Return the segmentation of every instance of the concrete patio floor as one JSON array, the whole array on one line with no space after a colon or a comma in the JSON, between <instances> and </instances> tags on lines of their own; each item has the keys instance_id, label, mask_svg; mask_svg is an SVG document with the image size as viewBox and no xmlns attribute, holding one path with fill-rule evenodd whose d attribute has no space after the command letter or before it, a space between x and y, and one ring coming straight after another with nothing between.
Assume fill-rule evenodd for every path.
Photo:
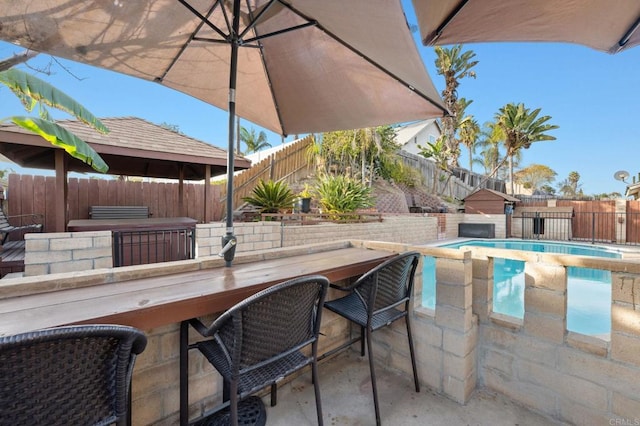
<instances>
[{"instance_id":1,"label":"concrete patio floor","mask_svg":"<svg viewBox=\"0 0 640 426\"><path fill-rule=\"evenodd\" d=\"M411 379L377 368L376 372L383 425L429 425L433 426L446 425L536 426L561 424L535 413L502 397L485 391L477 390L466 405L461 405L443 396L438 395L425 386L421 387L421 393L416 393ZM350 350L320 364L319 371L324 424L328 426L355 425L375 425L375 417L367 357L360 357L358 352ZM317 425L314 394L310 371L278 389L278 405L271 407L268 395L263 398L267 411L267 426Z\"/></svg>"}]
</instances>

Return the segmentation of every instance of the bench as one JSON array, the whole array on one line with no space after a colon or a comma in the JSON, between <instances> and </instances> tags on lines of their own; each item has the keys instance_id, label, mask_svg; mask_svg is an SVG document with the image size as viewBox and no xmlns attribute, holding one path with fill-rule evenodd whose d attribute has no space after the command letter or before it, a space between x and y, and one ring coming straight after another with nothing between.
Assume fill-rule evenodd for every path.
<instances>
[{"instance_id":1,"label":"bench","mask_svg":"<svg viewBox=\"0 0 640 426\"><path fill-rule=\"evenodd\" d=\"M149 207L145 206L89 206L89 217L92 219L145 219L150 217Z\"/></svg>"},{"instance_id":2,"label":"bench","mask_svg":"<svg viewBox=\"0 0 640 426\"><path fill-rule=\"evenodd\" d=\"M42 232L43 226L43 215L39 214L26 214L7 216L4 211L0 208L0 234L2 235L0 244L4 245L11 233L19 231L32 232ZM20 225L12 225L9 221L9 219L16 220L18 217L20 221Z\"/></svg>"}]
</instances>

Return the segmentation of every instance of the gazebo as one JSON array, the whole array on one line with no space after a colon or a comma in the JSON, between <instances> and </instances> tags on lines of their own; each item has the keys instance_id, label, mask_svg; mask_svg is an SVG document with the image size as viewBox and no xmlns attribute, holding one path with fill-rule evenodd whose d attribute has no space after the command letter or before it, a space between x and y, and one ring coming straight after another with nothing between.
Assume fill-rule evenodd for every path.
<instances>
[{"instance_id":1,"label":"gazebo","mask_svg":"<svg viewBox=\"0 0 640 426\"><path fill-rule=\"evenodd\" d=\"M100 119L110 131L107 135L102 135L77 120L67 120L57 122L72 132L89 144L105 161L109 166L109 175L118 175L176 179L179 180L179 211L183 212L183 180L202 180L209 181L212 176L227 172L227 151L139 118L131 117ZM55 180L56 220L52 232L64 232L67 224L66 208L67 202L67 172L93 172L90 166L66 154L64 150L51 144L39 136L14 125L1 125L0 130L0 153L22 167L55 170ZM211 218L211 194L210 185L204 185L205 222ZM248 169L251 165L250 161L242 157L235 157L234 170Z\"/></svg>"}]
</instances>

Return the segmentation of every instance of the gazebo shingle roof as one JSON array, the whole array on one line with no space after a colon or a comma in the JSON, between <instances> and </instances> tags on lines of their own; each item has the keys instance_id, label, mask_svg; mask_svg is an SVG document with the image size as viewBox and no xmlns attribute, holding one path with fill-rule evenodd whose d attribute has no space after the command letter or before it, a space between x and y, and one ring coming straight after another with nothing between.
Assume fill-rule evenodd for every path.
<instances>
[{"instance_id":1,"label":"gazebo shingle roof","mask_svg":"<svg viewBox=\"0 0 640 426\"><path fill-rule=\"evenodd\" d=\"M100 154L109 166L109 175L143 176L162 178L179 178L182 165L185 179L200 180L205 177L205 165L211 165L212 175L226 173L227 152L217 147L139 118L130 117L100 119L110 132L104 136L77 120L58 121L59 124L71 131L90 145L94 150ZM40 137L14 125L1 125L0 130L0 153L23 167L47 169L55 169L54 153L57 148ZM91 168L81 161L69 157L68 170L80 172L92 172ZM235 157L234 170L244 169L250 167L250 162L242 157Z\"/></svg>"}]
</instances>

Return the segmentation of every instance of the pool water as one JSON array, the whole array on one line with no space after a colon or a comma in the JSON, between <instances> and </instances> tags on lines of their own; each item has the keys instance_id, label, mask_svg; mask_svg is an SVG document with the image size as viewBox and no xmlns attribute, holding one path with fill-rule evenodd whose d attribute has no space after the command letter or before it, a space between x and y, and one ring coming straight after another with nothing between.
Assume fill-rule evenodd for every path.
<instances>
[{"instance_id":1,"label":"pool water","mask_svg":"<svg viewBox=\"0 0 640 426\"><path fill-rule=\"evenodd\" d=\"M576 267L568 267L567 330L590 335L610 333L611 311L611 275L610 271ZM524 318L524 261L494 258L494 278L493 311L519 318ZM614 258L621 258L621 253L601 247L549 242L514 240L472 240L438 246L444 248L459 248L463 246L475 246L587 256ZM425 255L423 274L423 306L435 309L435 258Z\"/></svg>"}]
</instances>

